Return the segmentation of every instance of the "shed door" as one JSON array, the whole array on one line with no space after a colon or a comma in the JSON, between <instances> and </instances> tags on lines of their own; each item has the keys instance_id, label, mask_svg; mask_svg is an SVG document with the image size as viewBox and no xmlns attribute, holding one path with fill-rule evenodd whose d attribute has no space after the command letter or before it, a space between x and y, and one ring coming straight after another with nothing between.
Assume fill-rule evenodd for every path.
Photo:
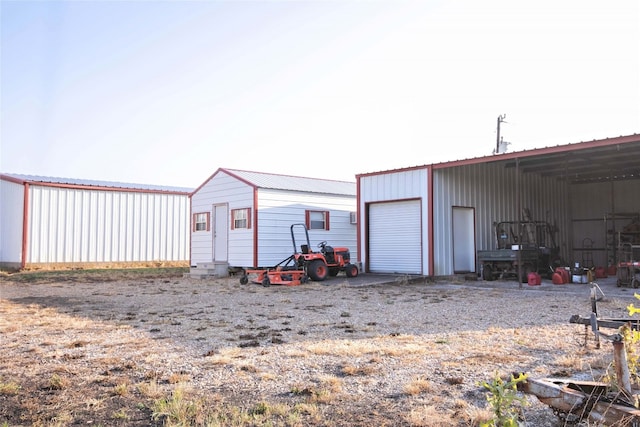
<instances>
[{"instance_id":1,"label":"shed door","mask_svg":"<svg viewBox=\"0 0 640 427\"><path fill-rule=\"evenodd\" d=\"M228 208L226 204L213 206L213 261L228 261L228 254L227 250L228 244Z\"/></svg>"},{"instance_id":2,"label":"shed door","mask_svg":"<svg viewBox=\"0 0 640 427\"><path fill-rule=\"evenodd\" d=\"M369 233L368 237L369 263L369 271L376 273L389 273L422 274L422 241L420 200L384 203L377 203L369 205Z\"/></svg>"},{"instance_id":3,"label":"shed door","mask_svg":"<svg viewBox=\"0 0 640 427\"><path fill-rule=\"evenodd\" d=\"M464 273L475 272L475 233L474 212L474 208L458 207L453 207L452 213L453 231L453 257L454 273Z\"/></svg>"}]
</instances>

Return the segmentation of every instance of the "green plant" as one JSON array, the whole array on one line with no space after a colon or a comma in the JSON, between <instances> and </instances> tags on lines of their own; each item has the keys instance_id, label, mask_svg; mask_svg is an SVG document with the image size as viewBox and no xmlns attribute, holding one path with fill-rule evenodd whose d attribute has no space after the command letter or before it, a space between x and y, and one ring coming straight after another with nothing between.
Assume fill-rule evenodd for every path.
<instances>
[{"instance_id":1,"label":"green plant","mask_svg":"<svg viewBox=\"0 0 640 427\"><path fill-rule=\"evenodd\" d=\"M193 421L202 409L201 404L186 399L184 395L184 391L182 387L176 387L170 397L158 399L152 404L152 417L154 420L163 419L165 425L169 426L182 425L191 425Z\"/></svg>"},{"instance_id":2,"label":"green plant","mask_svg":"<svg viewBox=\"0 0 640 427\"><path fill-rule=\"evenodd\" d=\"M0 395L13 395L17 394L20 389L20 387L17 383L13 382L3 383L5 382L0 382Z\"/></svg>"},{"instance_id":3,"label":"green plant","mask_svg":"<svg viewBox=\"0 0 640 427\"><path fill-rule=\"evenodd\" d=\"M507 381L503 379L496 373L492 381L488 382L484 381L479 384L488 390L487 400L490 405L494 415L492 420L482 423L480 427L518 427L517 419L522 407L527 403L526 399L518 394L517 388L517 384L526 381L528 375L520 373L516 378L512 373Z\"/></svg>"},{"instance_id":4,"label":"green plant","mask_svg":"<svg viewBox=\"0 0 640 427\"><path fill-rule=\"evenodd\" d=\"M123 420L127 420L130 418L129 417L125 409L123 408L122 408L117 411L116 411L112 414L112 418L115 419Z\"/></svg>"},{"instance_id":5,"label":"green plant","mask_svg":"<svg viewBox=\"0 0 640 427\"><path fill-rule=\"evenodd\" d=\"M69 380L55 373L50 377L49 382L49 388L52 390L61 390L67 388L69 385Z\"/></svg>"}]
</instances>

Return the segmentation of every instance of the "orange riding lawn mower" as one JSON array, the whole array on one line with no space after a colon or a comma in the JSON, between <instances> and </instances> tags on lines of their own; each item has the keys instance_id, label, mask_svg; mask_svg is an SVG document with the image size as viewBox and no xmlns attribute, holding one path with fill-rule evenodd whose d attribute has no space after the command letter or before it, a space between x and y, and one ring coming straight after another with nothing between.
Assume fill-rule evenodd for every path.
<instances>
[{"instance_id":1,"label":"orange riding lawn mower","mask_svg":"<svg viewBox=\"0 0 640 427\"><path fill-rule=\"evenodd\" d=\"M279 285L294 286L306 283L310 280L317 281L323 281L329 276L335 276L343 270L348 278L355 277L359 274L357 265L350 263L350 250L345 247L330 247L325 240L316 245L320 250L316 252L310 249L310 243L308 231L305 224L292 224L290 228L294 252L293 254L276 265L269 268L246 269L239 282L244 285L250 281L267 287L271 285ZM298 228L303 228L306 239L306 244L302 244L299 252L294 231Z\"/></svg>"}]
</instances>

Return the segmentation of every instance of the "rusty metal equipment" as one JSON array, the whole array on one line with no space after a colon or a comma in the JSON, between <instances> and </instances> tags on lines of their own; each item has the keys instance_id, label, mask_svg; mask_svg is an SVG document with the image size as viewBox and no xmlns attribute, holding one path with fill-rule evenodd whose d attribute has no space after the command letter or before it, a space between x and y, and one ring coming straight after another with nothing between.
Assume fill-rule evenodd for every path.
<instances>
[{"instance_id":1,"label":"rusty metal equipment","mask_svg":"<svg viewBox=\"0 0 640 427\"><path fill-rule=\"evenodd\" d=\"M605 335L600 332L599 335L604 335L613 343L614 363L616 371L617 388L612 387L609 383L568 379L547 378L539 379L528 379L522 383L518 384L518 390L535 396L543 403L551 407L554 413L561 421L563 425L573 425L585 420L589 420L607 425L634 426L640 426L640 410L636 407L637 397L633 392L631 387L629 370L626 357L625 345L620 334Z\"/></svg>"},{"instance_id":2,"label":"rusty metal equipment","mask_svg":"<svg viewBox=\"0 0 640 427\"><path fill-rule=\"evenodd\" d=\"M544 379L528 379L522 383L518 384L519 391L536 396L541 402L551 407L558 418L562 421L562 425L576 424L584 420L589 420L607 425L635 426L640 424L640 411L630 403L618 392L610 392L610 384L598 382L546 378Z\"/></svg>"},{"instance_id":3,"label":"rusty metal equipment","mask_svg":"<svg viewBox=\"0 0 640 427\"><path fill-rule=\"evenodd\" d=\"M620 260L617 266L617 281L616 283L618 287L622 286L636 288L640 287L640 245L636 245L629 243L622 243L620 246Z\"/></svg>"},{"instance_id":4,"label":"rusty metal equipment","mask_svg":"<svg viewBox=\"0 0 640 427\"><path fill-rule=\"evenodd\" d=\"M522 392L536 396L541 402L551 407L558 418L566 425L578 424L582 421L589 420L606 425L610 425L636 427L640 425L640 411L638 407L638 396L632 391L629 368L626 356L625 344L620 333L608 334L600 332L600 328L607 328L618 329L626 327L636 330L640 330L640 323L634 319L613 319L599 318L597 314L597 285L592 283L591 296L592 314L587 317L577 315L571 316L569 323L584 324L587 332L590 325L599 348L601 336L612 343L616 381L616 387L604 382L549 378L539 379L530 379L518 384L518 389Z\"/></svg>"},{"instance_id":5,"label":"rusty metal equipment","mask_svg":"<svg viewBox=\"0 0 640 427\"><path fill-rule=\"evenodd\" d=\"M261 284L266 287L274 285L297 286L310 280L323 281L329 276L334 276L344 270L346 277L356 277L359 272L358 267L350 262L350 250L345 247L330 247L325 240L317 245L320 251L311 251L308 231L305 224L292 224L290 228L294 253L273 267L250 269L245 270L240 279L240 284L247 284L250 280L254 283ZM296 242L296 229L303 229L306 242L299 247Z\"/></svg>"}]
</instances>

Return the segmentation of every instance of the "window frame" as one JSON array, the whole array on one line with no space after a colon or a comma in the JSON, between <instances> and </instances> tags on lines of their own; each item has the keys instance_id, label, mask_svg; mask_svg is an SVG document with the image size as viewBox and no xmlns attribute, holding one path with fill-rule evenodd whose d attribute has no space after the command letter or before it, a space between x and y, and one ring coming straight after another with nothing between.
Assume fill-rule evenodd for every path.
<instances>
[{"instance_id":1,"label":"window frame","mask_svg":"<svg viewBox=\"0 0 640 427\"><path fill-rule=\"evenodd\" d=\"M305 210L305 224L308 230L321 230L330 231L330 212L325 210ZM323 218L322 223L323 221L323 228L312 227L312 224L320 221L312 219L312 214L316 214L318 213L322 214Z\"/></svg>"},{"instance_id":2,"label":"window frame","mask_svg":"<svg viewBox=\"0 0 640 427\"><path fill-rule=\"evenodd\" d=\"M206 232L210 231L210 222L211 212L198 212L193 214L193 218L192 231L195 232L199 232L203 231ZM204 228L198 228L198 224L204 224ZM198 221L202 219L205 221Z\"/></svg>"},{"instance_id":3,"label":"window frame","mask_svg":"<svg viewBox=\"0 0 640 427\"><path fill-rule=\"evenodd\" d=\"M230 213L231 217L230 225L232 230L241 229L251 229L251 208L240 208L238 209L232 209ZM236 218L236 214L241 212L245 212L246 218ZM246 226L242 227L236 225L236 221L246 221Z\"/></svg>"}]
</instances>

